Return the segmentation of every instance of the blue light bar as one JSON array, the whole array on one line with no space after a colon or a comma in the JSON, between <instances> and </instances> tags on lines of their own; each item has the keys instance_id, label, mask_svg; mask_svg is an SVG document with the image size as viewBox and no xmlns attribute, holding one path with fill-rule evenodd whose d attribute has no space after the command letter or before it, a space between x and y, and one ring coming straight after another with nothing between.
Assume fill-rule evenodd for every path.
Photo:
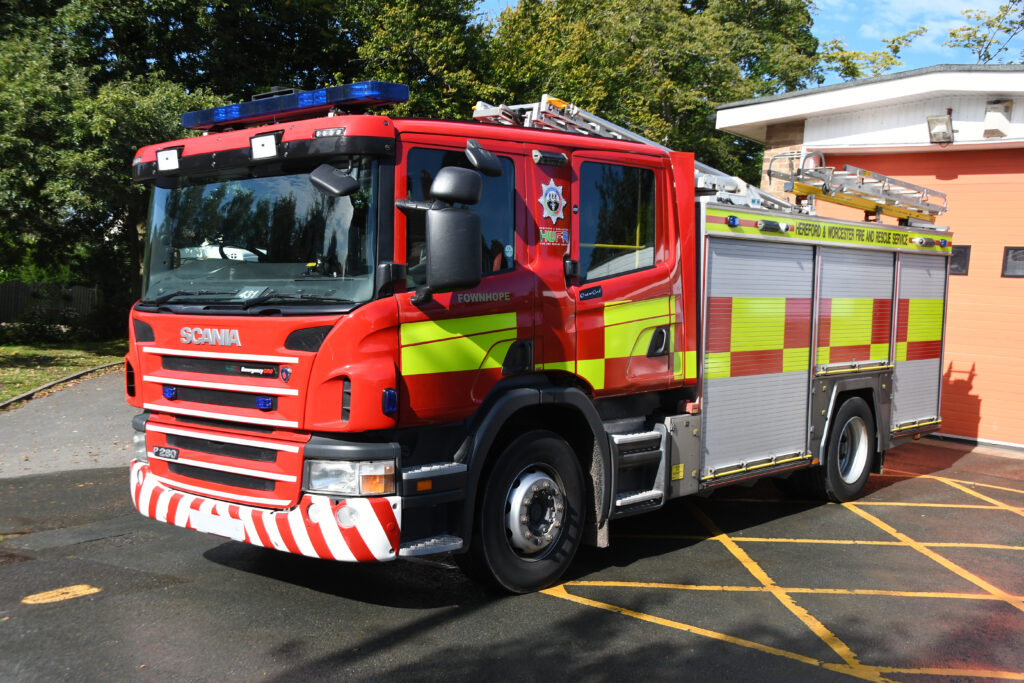
<instances>
[{"instance_id":1,"label":"blue light bar","mask_svg":"<svg viewBox=\"0 0 1024 683\"><path fill-rule=\"evenodd\" d=\"M241 122L252 123L277 120L283 117L296 118L298 114L310 114L319 109L328 109L335 106L350 110L361 110L372 107L404 102L409 100L409 88L405 85L378 81L366 81L309 91L303 91L186 113L181 116L182 126L188 129L204 129Z\"/></svg>"}]
</instances>

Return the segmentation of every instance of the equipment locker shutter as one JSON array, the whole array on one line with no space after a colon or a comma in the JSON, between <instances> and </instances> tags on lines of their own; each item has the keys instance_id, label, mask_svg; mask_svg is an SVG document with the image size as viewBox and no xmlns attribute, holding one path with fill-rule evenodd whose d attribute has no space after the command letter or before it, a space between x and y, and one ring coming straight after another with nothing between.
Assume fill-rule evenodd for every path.
<instances>
[{"instance_id":1,"label":"equipment locker shutter","mask_svg":"<svg viewBox=\"0 0 1024 683\"><path fill-rule=\"evenodd\" d=\"M891 253L855 249L821 248L821 256L818 313L818 337L816 363L821 366L870 363L887 364L890 358L890 346L895 255Z\"/></svg>"},{"instance_id":2,"label":"equipment locker shutter","mask_svg":"<svg viewBox=\"0 0 1024 683\"><path fill-rule=\"evenodd\" d=\"M812 247L709 238L708 255L703 405L704 421L702 477L708 477L768 459L805 453L810 372L811 310L814 259Z\"/></svg>"},{"instance_id":3,"label":"equipment locker shutter","mask_svg":"<svg viewBox=\"0 0 1024 683\"><path fill-rule=\"evenodd\" d=\"M898 428L912 423L929 422L938 418L941 375L941 357L947 258L912 254L900 254L896 350L896 360L894 374L893 427Z\"/></svg>"}]
</instances>

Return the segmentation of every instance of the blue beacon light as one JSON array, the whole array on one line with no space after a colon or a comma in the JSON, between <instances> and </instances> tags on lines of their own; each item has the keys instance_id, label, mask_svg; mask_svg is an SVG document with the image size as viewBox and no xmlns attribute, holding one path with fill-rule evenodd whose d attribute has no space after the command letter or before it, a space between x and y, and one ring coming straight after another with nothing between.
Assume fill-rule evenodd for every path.
<instances>
[{"instance_id":1,"label":"blue beacon light","mask_svg":"<svg viewBox=\"0 0 1024 683\"><path fill-rule=\"evenodd\" d=\"M238 122L256 122L264 119L271 121L277 118L332 107L362 109L409 101L409 90L407 85L376 81L366 81L308 91L301 91L186 113L181 116L182 126L188 129L205 129Z\"/></svg>"}]
</instances>

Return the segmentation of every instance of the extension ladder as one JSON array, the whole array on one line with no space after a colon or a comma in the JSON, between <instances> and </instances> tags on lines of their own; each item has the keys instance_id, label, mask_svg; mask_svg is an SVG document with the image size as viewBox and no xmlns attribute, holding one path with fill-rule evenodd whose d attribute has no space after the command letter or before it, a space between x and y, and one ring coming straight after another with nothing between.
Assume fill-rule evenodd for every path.
<instances>
[{"instance_id":1,"label":"extension ladder","mask_svg":"<svg viewBox=\"0 0 1024 683\"><path fill-rule=\"evenodd\" d=\"M772 157L769 163L768 176L786 181L785 190L801 197L812 197L862 210L866 219L887 215L897 218L904 225L916 220L932 223L947 209L947 196L943 193L850 165L845 165L842 170L826 166L823 153L816 152L809 154L788 153ZM777 160L789 161L787 171L778 171L773 168ZM793 169L793 161L800 159L800 166ZM816 162L809 166L808 161Z\"/></svg>"}]
</instances>

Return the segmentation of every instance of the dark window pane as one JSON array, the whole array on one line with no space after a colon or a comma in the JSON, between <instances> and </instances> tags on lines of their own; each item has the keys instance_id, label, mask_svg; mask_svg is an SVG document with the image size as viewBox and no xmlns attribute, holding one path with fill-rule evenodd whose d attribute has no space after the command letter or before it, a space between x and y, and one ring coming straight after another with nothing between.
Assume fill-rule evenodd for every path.
<instances>
[{"instance_id":1,"label":"dark window pane","mask_svg":"<svg viewBox=\"0 0 1024 683\"><path fill-rule=\"evenodd\" d=\"M1024 277L1024 247L1006 247L1004 250L1004 255L1002 273L1002 277Z\"/></svg>"},{"instance_id":2,"label":"dark window pane","mask_svg":"<svg viewBox=\"0 0 1024 683\"><path fill-rule=\"evenodd\" d=\"M653 170L590 162L581 164L578 202L580 206L580 268L582 281L594 280L654 266L655 222L655 191Z\"/></svg>"},{"instance_id":3,"label":"dark window pane","mask_svg":"<svg viewBox=\"0 0 1024 683\"><path fill-rule=\"evenodd\" d=\"M950 261L950 275L968 275L971 245L953 245Z\"/></svg>"},{"instance_id":4,"label":"dark window pane","mask_svg":"<svg viewBox=\"0 0 1024 683\"><path fill-rule=\"evenodd\" d=\"M469 209L480 216L482 231L481 257L483 275L511 269L514 263L515 172L513 160L499 156L504 171L500 177L483 176L483 189L480 201ZM463 151L417 148L409 152L407 163L407 200L428 201L430 186L438 171L444 166L471 167ZM408 284L413 285L426 285L425 252L425 215L421 212L410 212L406 217L406 241L408 272Z\"/></svg>"}]
</instances>

